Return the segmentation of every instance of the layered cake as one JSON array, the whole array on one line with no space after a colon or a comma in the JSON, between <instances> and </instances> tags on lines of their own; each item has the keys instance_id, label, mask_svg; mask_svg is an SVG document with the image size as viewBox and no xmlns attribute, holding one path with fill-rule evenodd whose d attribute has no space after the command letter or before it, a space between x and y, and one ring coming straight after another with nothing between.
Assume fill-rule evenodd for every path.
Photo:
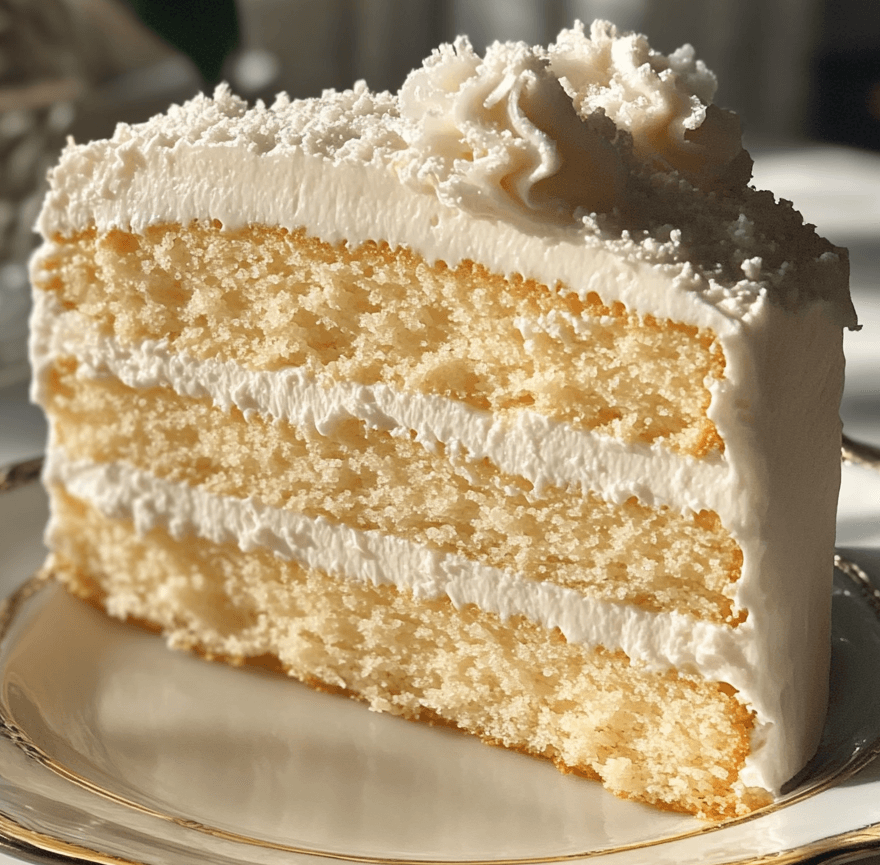
<instances>
[{"instance_id":1,"label":"layered cake","mask_svg":"<svg viewBox=\"0 0 880 865\"><path fill-rule=\"evenodd\" d=\"M120 125L112 139L67 147L55 169L39 225L45 240L33 263L33 394L52 422L45 478L52 499L48 568L77 595L163 631L171 644L227 661L273 663L304 682L359 698L376 710L449 725L599 780L618 795L711 818L744 814L771 801L816 749L826 706L832 554L839 472L842 329L854 325L845 253L817 236L788 203L749 187L751 164L735 116L711 104L716 81L688 47L664 57L639 37L600 23L565 31L548 48L496 43L480 58L464 38L437 50L395 95L355 89L249 108L223 87L138 126Z\"/></svg>"}]
</instances>

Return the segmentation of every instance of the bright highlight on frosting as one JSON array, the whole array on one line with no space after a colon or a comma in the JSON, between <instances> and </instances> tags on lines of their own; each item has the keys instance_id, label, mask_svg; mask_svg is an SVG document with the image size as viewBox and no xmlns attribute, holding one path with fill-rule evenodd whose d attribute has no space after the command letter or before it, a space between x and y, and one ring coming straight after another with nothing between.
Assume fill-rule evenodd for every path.
<instances>
[{"instance_id":1,"label":"bright highlight on frosting","mask_svg":"<svg viewBox=\"0 0 880 865\"><path fill-rule=\"evenodd\" d=\"M399 92L400 132L409 147L395 163L403 180L434 188L442 202L480 214L534 211L563 220L574 220L582 213L602 213L630 208L634 177L675 170L693 185L706 191L747 185L752 162L742 147L738 117L711 104L716 85L715 78L687 45L668 57L650 49L646 37L636 34L619 35L614 25L595 21L588 36L579 21L573 29L561 31L557 42L545 49L520 43L494 43L480 59L464 36L434 52L421 68L411 73Z\"/></svg>"}]
</instances>

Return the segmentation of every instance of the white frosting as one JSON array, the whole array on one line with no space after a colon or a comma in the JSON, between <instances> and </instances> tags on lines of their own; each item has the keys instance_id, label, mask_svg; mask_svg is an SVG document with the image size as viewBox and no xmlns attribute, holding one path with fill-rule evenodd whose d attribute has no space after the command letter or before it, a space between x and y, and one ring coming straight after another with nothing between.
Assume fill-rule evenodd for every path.
<instances>
[{"instance_id":1,"label":"white frosting","mask_svg":"<svg viewBox=\"0 0 880 865\"><path fill-rule=\"evenodd\" d=\"M696 186L710 189L746 185L752 162L742 148L739 118L710 104L717 82L688 45L668 57L651 50L644 35L619 35L612 25L595 21L588 37L581 25L561 33L557 43L545 50L520 43L492 44L483 58L476 54L464 36L440 48L407 78L399 94L400 134L408 146L394 162L403 179L433 188L441 202L475 213L516 218L521 210L540 211L545 219L571 220L584 213L603 213L630 206L632 177L643 167L653 170L677 170Z\"/></svg>"},{"instance_id":2,"label":"white frosting","mask_svg":"<svg viewBox=\"0 0 880 865\"><path fill-rule=\"evenodd\" d=\"M139 231L155 223L218 219L227 230L254 223L301 228L332 243L377 240L412 249L430 262L476 260L491 270L623 304L632 312L714 329L725 354L725 378L712 385L709 414L725 443L724 458L705 465L652 448L627 447L525 414L507 426L443 400L346 385L329 389L291 369L273 376L248 372L224 363L192 365L160 343L125 347L91 333L75 316L62 316L54 327L44 307L35 306L34 367L42 371L55 355L73 351L92 375L110 371L137 387L153 382L317 428L353 413L378 427L415 429L426 446L438 439L542 483L572 483L680 507L714 509L740 545L745 558L735 600L749 615L730 640L717 642L695 627L687 652L708 676L725 670L759 720L743 781L775 791L804 764L819 739L827 689L829 604L840 428L836 413L842 382L841 326L854 326L844 253L817 237L788 204L746 187L748 168L735 120L710 104L715 82L687 48L667 57L651 52L642 36L623 36L601 24L587 37L580 28L565 32L547 50L495 45L481 61L464 41L442 50L411 76L399 96L372 94L363 85L318 99L247 108L224 88L136 127L121 125L112 139L65 149L38 224L47 239L89 228ZM523 320L523 333L554 327L551 320ZM543 621L554 603L548 596L529 609ZM32 265L37 283L51 243Z\"/></svg>"}]
</instances>

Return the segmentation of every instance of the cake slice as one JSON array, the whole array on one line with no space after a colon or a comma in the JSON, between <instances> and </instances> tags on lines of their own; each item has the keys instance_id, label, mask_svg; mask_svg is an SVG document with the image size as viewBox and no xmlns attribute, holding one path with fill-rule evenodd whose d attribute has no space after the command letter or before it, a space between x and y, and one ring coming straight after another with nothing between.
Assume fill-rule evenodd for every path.
<instances>
[{"instance_id":1,"label":"cake slice","mask_svg":"<svg viewBox=\"0 0 880 865\"><path fill-rule=\"evenodd\" d=\"M32 390L52 424L45 477L52 501L47 567L77 595L164 631L170 644L233 662L269 661L306 683L361 698L373 709L448 724L599 780L618 795L715 819L743 814L772 801L818 745L827 698L832 557L839 472L842 329L854 326L845 253L817 236L788 203L749 187L751 161L742 147L737 118L711 104L715 81L688 46L667 57L602 22L562 32L554 45L495 44L480 58L464 38L441 48L393 95L354 90L248 108L224 86L138 126L119 126L112 139L67 147L55 169L39 225L45 240L33 263Z\"/></svg>"}]
</instances>

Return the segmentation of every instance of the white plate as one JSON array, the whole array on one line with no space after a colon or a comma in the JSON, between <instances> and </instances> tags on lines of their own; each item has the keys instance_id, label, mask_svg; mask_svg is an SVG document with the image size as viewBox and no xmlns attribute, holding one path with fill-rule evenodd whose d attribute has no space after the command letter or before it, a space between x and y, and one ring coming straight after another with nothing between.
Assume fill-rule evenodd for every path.
<instances>
[{"instance_id":1,"label":"white plate","mask_svg":"<svg viewBox=\"0 0 880 865\"><path fill-rule=\"evenodd\" d=\"M551 765L483 744L456 732L371 713L359 704L312 691L282 677L253 669L237 670L167 650L159 637L108 618L49 583L32 579L6 603L0 627L0 842L17 854L41 862L234 863L319 862L328 859L409 862L536 862L590 859L591 863L668 863L789 862L880 847L880 761L871 762L880 741L880 600L860 580L838 572L835 579L832 707L819 755L784 801L747 819L715 826L614 798L593 782L559 774ZM39 562L45 499L38 485L30 482L0 496L0 586L22 581ZM880 560L863 551L859 558L868 569L880 574Z\"/></svg>"}]
</instances>

